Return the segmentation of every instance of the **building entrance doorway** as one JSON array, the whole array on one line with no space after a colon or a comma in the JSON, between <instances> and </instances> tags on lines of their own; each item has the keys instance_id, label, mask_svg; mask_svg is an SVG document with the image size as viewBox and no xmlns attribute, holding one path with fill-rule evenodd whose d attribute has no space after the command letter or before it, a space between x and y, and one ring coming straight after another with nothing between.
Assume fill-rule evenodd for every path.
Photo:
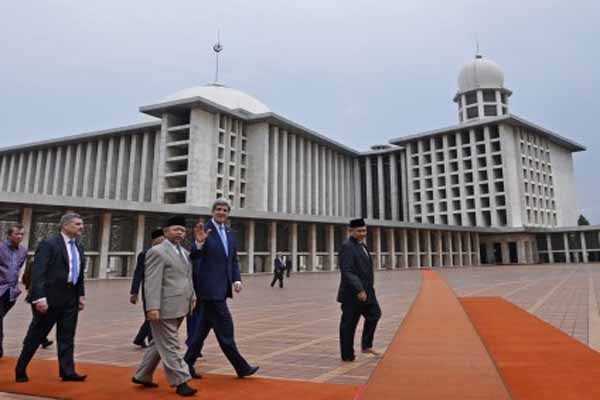
<instances>
[{"instance_id":1,"label":"building entrance doorway","mask_svg":"<svg viewBox=\"0 0 600 400\"><path fill-rule=\"evenodd\" d=\"M509 263L514 264L518 263L517 243L515 242L510 242L508 243L509 255Z\"/></svg>"}]
</instances>

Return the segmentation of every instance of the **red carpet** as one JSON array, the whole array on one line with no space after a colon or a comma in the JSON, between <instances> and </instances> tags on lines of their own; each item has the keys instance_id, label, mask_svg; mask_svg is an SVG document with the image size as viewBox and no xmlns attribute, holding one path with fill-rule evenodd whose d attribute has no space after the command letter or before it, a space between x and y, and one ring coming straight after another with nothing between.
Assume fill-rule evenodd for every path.
<instances>
[{"instance_id":1,"label":"red carpet","mask_svg":"<svg viewBox=\"0 0 600 400\"><path fill-rule=\"evenodd\" d=\"M525 400L565 400L600 399L600 354L552 326L503 299L494 297L481 297L477 298L462 298L461 302L480 335L486 347L494 359L504 381L509 387L514 399Z\"/></svg>"},{"instance_id":2,"label":"red carpet","mask_svg":"<svg viewBox=\"0 0 600 400\"><path fill-rule=\"evenodd\" d=\"M78 363L78 373L89 375L88 380L82 383L63 383L58 377L58 369L56 360L33 360L28 370L30 383L14 383L14 369L15 359L3 357L0 361L0 392L4 392L67 399L103 400L181 399L167 384L162 370L156 370L155 379L160 386L156 389L142 388L130 382L134 369L107 365ZM194 398L205 400L278 400L282 399L321 400L352 400L359 386L355 386L258 378L239 379L233 376L213 375L204 375L203 379L194 381L190 385L200 390Z\"/></svg>"},{"instance_id":3,"label":"red carpet","mask_svg":"<svg viewBox=\"0 0 600 400\"><path fill-rule=\"evenodd\" d=\"M358 395L356 399L367 400L413 400L417 399L446 400L501 400L508 400L510 397L489 355L457 298L448 285L434 271L424 271L422 284L420 292L392 342L371 376L362 395Z\"/></svg>"}]
</instances>

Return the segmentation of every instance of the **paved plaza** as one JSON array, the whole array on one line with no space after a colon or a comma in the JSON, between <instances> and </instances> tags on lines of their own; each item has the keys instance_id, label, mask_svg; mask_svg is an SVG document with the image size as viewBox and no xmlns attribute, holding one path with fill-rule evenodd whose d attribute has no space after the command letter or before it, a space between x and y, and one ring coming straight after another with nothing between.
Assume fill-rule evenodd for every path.
<instances>
[{"instance_id":1,"label":"paved plaza","mask_svg":"<svg viewBox=\"0 0 600 400\"><path fill-rule=\"evenodd\" d=\"M359 354L355 363L340 362L337 337L340 309L335 299L339 278L339 273L307 273L292 275L283 289L269 287L271 275L257 275L245 277L245 289L231 304L235 322L237 342L242 352L252 364L260 365L259 376L320 382L361 384L366 382L377 362L376 358ZM438 270L459 296L500 296L543 319L568 334L596 349L600 348L600 328L598 306L600 291L600 264L563 264L557 265L506 266L462 268L447 268ZM76 347L76 360L81 361L135 367L141 359L142 350L130 343L142 319L141 308L128 303L129 280L88 281L87 309L80 316ZM376 337L376 348L384 351L417 294L421 279L419 270L380 271L376 275L376 286L383 313ZM5 354L16 357L30 317L30 309L21 300L5 320ZM223 374L234 374L211 333L206 343L203 357L197 365L200 371ZM55 346L50 350L39 350L36 358L55 359ZM422 334L444 335L444 326L441 322L439 330Z\"/></svg>"}]
</instances>

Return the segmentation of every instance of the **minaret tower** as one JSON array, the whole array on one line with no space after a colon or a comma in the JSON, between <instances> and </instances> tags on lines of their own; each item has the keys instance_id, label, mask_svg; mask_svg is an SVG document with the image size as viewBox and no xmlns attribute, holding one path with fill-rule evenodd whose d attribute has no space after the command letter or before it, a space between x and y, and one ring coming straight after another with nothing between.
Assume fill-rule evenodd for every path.
<instances>
[{"instance_id":1,"label":"minaret tower","mask_svg":"<svg viewBox=\"0 0 600 400\"><path fill-rule=\"evenodd\" d=\"M458 79L458 91L454 98L454 102L458 103L458 115L460 123L466 123L478 119L501 116L508 113L508 99L512 93L510 90L504 87L504 74L501 68L493 61L482 56L478 51L474 60L465 65L460 71Z\"/></svg>"}]
</instances>

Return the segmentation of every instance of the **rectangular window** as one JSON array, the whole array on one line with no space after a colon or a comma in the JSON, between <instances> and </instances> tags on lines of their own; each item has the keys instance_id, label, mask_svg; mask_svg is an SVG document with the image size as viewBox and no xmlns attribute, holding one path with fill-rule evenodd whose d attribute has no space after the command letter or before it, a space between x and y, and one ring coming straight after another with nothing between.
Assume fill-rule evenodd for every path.
<instances>
[{"instance_id":1,"label":"rectangular window","mask_svg":"<svg viewBox=\"0 0 600 400\"><path fill-rule=\"evenodd\" d=\"M465 95L467 105L475 104L477 101L477 93L473 91L474 92L470 92Z\"/></svg>"},{"instance_id":2,"label":"rectangular window","mask_svg":"<svg viewBox=\"0 0 600 400\"><path fill-rule=\"evenodd\" d=\"M468 119L477 118L479 115L477 106L475 106L473 107L467 108L467 117Z\"/></svg>"},{"instance_id":3,"label":"rectangular window","mask_svg":"<svg viewBox=\"0 0 600 400\"><path fill-rule=\"evenodd\" d=\"M483 98L484 102L495 102L496 100L496 94L494 90L483 90Z\"/></svg>"},{"instance_id":4,"label":"rectangular window","mask_svg":"<svg viewBox=\"0 0 600 400\"><path fill-rule=\"evenodd\" d=\"M484 115L487 116L497 116L498 114L496 105L484 105Z\"/></svg>"}]
</instances>

